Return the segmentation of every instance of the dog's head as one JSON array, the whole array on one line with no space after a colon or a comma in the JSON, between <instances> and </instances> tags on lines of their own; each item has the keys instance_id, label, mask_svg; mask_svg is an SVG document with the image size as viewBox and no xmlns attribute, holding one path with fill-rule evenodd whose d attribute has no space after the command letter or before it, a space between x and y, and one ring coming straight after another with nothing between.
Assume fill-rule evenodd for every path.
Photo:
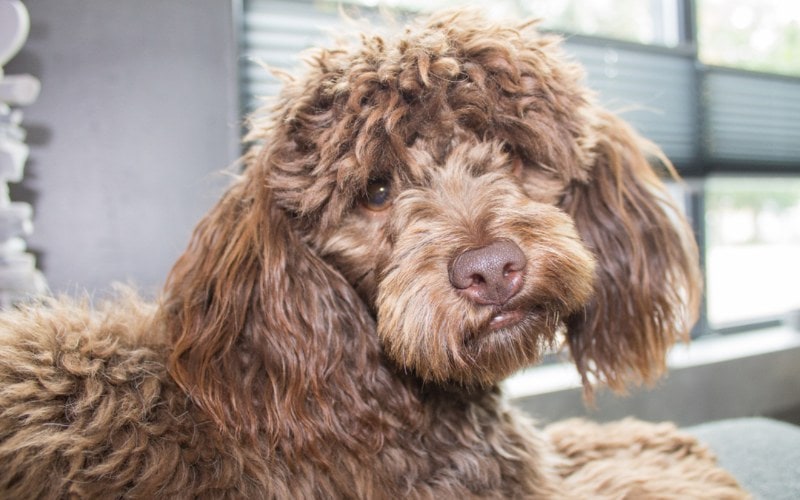
<instances>
[{"instance_id":1,"label":"dog's head","mask_svg":"<svg viewBox=\"0 0 800 500\"><path fill-rule=\"evenodd\" d=\"M250 152L243 176L199 226L188 250L176 265L167 284L165 307L175 343L170 369L173 375L218 422L252 426L260 407L296 397L339 375L349 353L381 351L394 365L431 383L489 386L532 362L563 333L586 384L593 378L619 389L628 381L651 380L663 371L665 350L691 327L699 296L697 256L690 230L674 209L647 158L661 153L618 119L598 107L583 85L581 69L564 58L554 37L541 35L529 24L512 27L490 25L474 13L448 13L410 27L395 38L363 37L360 45L313 52L305 76L288 80L277 103L252 133L261 142Z\"/></svg>"}]
</instances>

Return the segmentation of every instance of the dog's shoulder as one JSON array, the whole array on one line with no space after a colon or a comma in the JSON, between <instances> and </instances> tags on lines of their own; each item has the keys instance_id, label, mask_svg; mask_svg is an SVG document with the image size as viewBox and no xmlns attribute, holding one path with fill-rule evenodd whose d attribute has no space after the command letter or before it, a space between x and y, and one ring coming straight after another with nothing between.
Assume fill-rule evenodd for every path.
<instances>
[{"instance_id":1,"label":"dog's shoulder","mask_svg":"<svg viewBox=\"0 0 800 500\"><path fill-rule=\"evenodd\" d=\"M0 379L6 384L25 379L37 379L45 390L49 381L69 376L83 378L104 375L111 381L121 381L124 372L133 375L132 371L141 370L153 372L155 365L163 365L167 343L163 328L159 327L155 314L155 306L134 296L128 296L106 302L95 309L86 301L63 298L46 300L38 304L0 313Z\"/></svg>"},{"instance_id":2,"label":"dog's shoulder","mask_svg":"<svg viewBox=\"0 0 800 500\"><path fill-rule=\"evenodd\" d=\"M192 426L185 397L170 380L166 369L167 346L153 305L132 297L117 299L97 308L76 300L53 300L0 314L0 469L5 470L0 480L0 492L25 497L51 497L80 492L89 496L104 496L103 491L129 491L136 482L133 472L155 474L172 472L181 446L179 437L185 438ZM173 463L168 466L148 463L147 455L157 449L170 453Z\"/></svg>"},{"instance_id":3,"label":"dog's shoulder","mask_svg":"<svg viewBox=\"0 0 800 500\"><path fill-rule=\"evenodd\" d=\"M167 346L165 336L155 314L155 306L133 296L111 300L95 308L86 301L67 299L53 299L0 314L0 406L4 410L0 416L0 426L18 428L34 426L37 422L53 427L79 425L84 418L95 418L104 411L123 419L124 408L145 412L149 406L158 404L163 392L171 383L166 371Z\"/></svg>"}]
</instances>

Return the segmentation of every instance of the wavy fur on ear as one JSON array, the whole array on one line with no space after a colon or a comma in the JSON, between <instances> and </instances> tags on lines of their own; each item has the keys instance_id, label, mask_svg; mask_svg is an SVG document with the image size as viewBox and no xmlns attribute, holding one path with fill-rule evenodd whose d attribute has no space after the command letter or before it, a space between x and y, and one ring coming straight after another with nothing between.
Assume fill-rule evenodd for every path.
<instances>
[{"instance_id":1,"label":"wavy fur on ear","mask_svg":"<svg viewBox=\"0 0 800 500\"><path fill-rule=\"evenodd\" d=\"M390 383L375 379L380 359L372 320L348 283L301 242L284 213L272 205L270 192L263 181L263 161L253 165L198 226L187 249L170 273L165 289L164 320L173 337L174 348L169 359L169 373L190 396L222 429L253 439L262 439L265 432L275 448L293 442L294 450L280 449L287 458L301 459L303 453L313 452L328 431L341 435L340 425L353 429L353 441L363 439L378 447L379 432L370 437L375 422L358 421L361 415L372 411L362 406L377 382Z\"/></svg>"},{"instance_id":2,"label":"wavy fur on ear","mask_svg":"<svg viewBox=\"0 0 800 500\"><path fill-rule=\"evenodd\" d=\"M697 248L691 230L670 200L665 188L646 158L645 151L658 151L657 147L642 139L624 121L599 109L594 119L594 160L587 182L574 181L563 198L563 207L573 218L580 234L597 259L594 299L585 309L568 319L568 345L588 392L593 378L621 391L628 382L652 382L664 372L666 350L677 340L688 340L688 333L696 319L701 290Z\"/></svg>"}]
</instances>

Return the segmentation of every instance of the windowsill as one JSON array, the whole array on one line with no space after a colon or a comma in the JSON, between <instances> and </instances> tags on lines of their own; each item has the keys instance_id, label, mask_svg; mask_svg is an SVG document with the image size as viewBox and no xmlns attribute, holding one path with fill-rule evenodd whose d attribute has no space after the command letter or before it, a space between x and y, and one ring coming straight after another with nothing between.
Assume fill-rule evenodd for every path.
<instances>
[{"instance_id":1,"label":"windowsill","mask_svg":"<svg viewBox=\"0 0 800 500\"><path fill-rule=\"evenodd\" d=\"M696 366L734 360L740 358L751 357L792 348L800 348L800 334L785 327L780 327L749 332L696 340L688 344L677 344L668 355L668 365L670 371ZM514 375L503 384L505 392L511 399L562 390L582 388L580 378L573 364L565 362L531 368Z\"/></svg>"},{"instance_id":2,"label":"windowsill","mask_svg":"<svg viewBox=\"0 0 800 500\"><path fill-rule=\"evenodd\" d=\"M652 389L634 388L628 397L620 397L605 391L598 391L597 408L587 408L582 399L582 384L572 363L560 363L531 368L512 377L504 383L506 393L512 401L538 418L553 420L574 416L582 416L602 420L632 415L651 420L673 420L686 425L714 419L742 416L768 415L800 404L800 394L796 389L800 383L800 333L784 326L756 331L701 339L674 347L668 357L669 374Z\"/></svg>"},{"instance_id":3,"label":"windowsill","mask_svg":"<svg viewBox=\"0 0 800 500\"><path fill-rule=\"evenodd\" d=\"M772 328L723 336L700 339L690 343L675 346L669 354L668 365L671 369L677 369L706 364L733 360L750 356L755 356L800 347L800 332L782 326Z\"/></svg>"}]
</instances>

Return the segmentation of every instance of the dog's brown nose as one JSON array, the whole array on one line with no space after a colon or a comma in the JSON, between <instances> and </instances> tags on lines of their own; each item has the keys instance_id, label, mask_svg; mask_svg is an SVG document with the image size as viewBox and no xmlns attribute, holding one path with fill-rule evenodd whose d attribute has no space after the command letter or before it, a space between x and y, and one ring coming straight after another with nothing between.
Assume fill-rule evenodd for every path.
<instances>
[{"instance_id":1,"label":"dog's brown nose","mask_svg":"<svg viewBox=\"0 0 800 500\"><path fill-rule=\"evenodd\" d=\"M482 248L467 250L456 257L451 263L449 277L451 284L476 303L484 305L503 305L520 291L523 283L523 276L526 263L525 253L514 243L507 240L500 240Z\"/></svg>"}]
</instances>

